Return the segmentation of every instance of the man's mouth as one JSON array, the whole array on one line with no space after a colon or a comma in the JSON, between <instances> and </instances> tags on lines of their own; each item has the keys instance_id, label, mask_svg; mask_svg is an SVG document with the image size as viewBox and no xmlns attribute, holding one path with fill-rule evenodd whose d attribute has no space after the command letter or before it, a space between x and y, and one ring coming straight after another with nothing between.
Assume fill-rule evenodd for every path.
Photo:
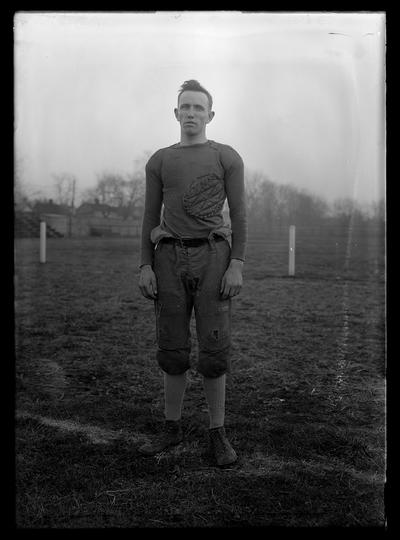
<instances>
[{"instance_id":1,"label":"man's mouth","mask_svg":"<svg viewBox=\"0 0 400 540\"><path fill-rule=\"evenodd\" d=\"M193 122L185 122L184 124L186 127L186 125L190 126L194 126L196 124Z\"/></svg>"}]
</instances>

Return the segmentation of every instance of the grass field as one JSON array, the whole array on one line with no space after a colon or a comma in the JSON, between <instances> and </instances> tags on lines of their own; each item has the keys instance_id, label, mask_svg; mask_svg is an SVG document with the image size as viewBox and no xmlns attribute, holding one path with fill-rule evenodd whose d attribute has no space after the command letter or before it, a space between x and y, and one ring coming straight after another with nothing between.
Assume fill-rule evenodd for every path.
<instances>
[{"instance_id":1,"label":"grass field","mask_svg":"<svg viewBox=\"0 0 400 540\"><path fill-rule=\"evenodd\" d=\"M39 264L39 239L15 240L16 401L16 523L18 528L197 527L257 527L384 526L385 441L385 313L384 242L382 236L307 234L297 231L296 278L287 277L287 238L250 237L242 294L234 300L233 323L234 332L233 369L228 379L226 429L241 459L237 466L219 471L203 456L208 420L200 376L191 368L184 406L185 442L171 452L148 458L140 456L136 447L159 429L163 420L162 374L154 359L155 341L153 304L141 297L137 287L138 241L134 239L47 239L47 264ZM193 367L196 359L196 343L194 339Z\"/></svg>"}]
</instances>

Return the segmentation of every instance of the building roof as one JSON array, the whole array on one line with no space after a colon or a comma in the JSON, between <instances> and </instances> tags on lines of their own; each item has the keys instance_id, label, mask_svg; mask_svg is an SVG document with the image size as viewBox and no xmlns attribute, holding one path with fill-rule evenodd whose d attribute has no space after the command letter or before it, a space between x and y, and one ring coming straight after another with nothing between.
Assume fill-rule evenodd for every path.
<instances>
[{"instance_id":1,"label":"building roof","mask_svg":"<svg viewBox=\"0 0 400 540\"><path fill-rule=\"evenodd\" d=\"M35 203L33 207L33 211L37 213L48 214L52 214L69 215L71 212L71 207L64 205L57 204L52 201L52 198L47 201L39 201Z\"/></svg>"},{"instance_id":2,"label":"building roof","mask_svg":"<svg viewBox=\"0 0 400 540\"><path fill-rule=\"evenodd\" d=\"M76 213L78 215L92 215L100 213L103 215L111 215L120 217L124 218L128 215L135 216L140 215L140 211L137 207L130 208L126 206L122 206L118 207L96 202L94 203L84 202L77 208Z\"/></svg>"}]
</instances>

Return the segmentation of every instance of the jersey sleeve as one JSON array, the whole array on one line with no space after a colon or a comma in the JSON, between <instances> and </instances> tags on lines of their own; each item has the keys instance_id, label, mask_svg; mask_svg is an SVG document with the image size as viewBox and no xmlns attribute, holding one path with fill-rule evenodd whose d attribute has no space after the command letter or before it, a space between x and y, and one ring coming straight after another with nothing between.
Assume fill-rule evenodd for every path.
<instances>
[{"instance_id":1,"label":"jersey sleeve","mask_svg":"<svg viewBox=\"0 0 400 540\"><path fill-rule=\"evenodd\" d=\"M153 228L159 225L162 205L162 191L161 168L161 150L151 156L145 167L146 178L145 201L141 235L141 244L140 267L147 264L153 265L154 246L151 240L150 235Z\"/></svg>"},{"instance_id":2,"label":"jersey sleeve","mask_svg":"<svg viewBox=\"0 0 400 540\"><path fill-rule=\"evenodd\" d=\"M225 187L229 209L229 214L231 222L232 236L232 243L231 258L245 260L245 254L247 239L247 224L246 201L244 179L244 164L240 155L232 148L228 146L223 153L223 162L225 170Z\"/></svg>"}]
</instances>

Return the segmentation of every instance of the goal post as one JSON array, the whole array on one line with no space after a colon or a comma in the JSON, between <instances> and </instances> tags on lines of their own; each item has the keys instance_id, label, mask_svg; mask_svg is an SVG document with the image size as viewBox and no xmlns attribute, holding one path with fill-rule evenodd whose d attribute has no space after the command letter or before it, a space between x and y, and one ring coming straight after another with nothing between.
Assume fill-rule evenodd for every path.
<instances>
[{"instance_id":1,"label":"goal post","mask_svg":"<svg viewBox=\"0 0 400 540\"><path fill-rule=\"evenodd\" d=\"M296 227L292 224L289 228L289 276L294 276L295 274L295 243Z\"/></svg>"},{"instance_id":2,"label":"goal post","mask_svg":"<svg viewBox=\"0 0 400 540\"><path fill-rule=\"evenodd\" d=\"M46 222L41 220L40 225L40 263L45 263L46 261Z\"/></svg>"}]
</instances>

